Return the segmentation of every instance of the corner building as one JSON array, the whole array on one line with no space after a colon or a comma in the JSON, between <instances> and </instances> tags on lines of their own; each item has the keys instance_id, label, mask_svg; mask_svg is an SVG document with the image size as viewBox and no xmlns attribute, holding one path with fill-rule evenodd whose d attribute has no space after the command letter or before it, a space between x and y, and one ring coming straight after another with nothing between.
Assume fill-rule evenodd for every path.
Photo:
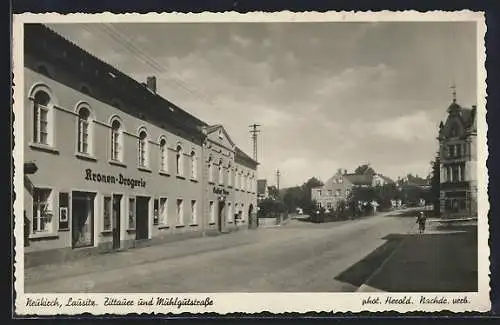
<instances>
[{"instance_id":1,"label":"corner building","mask_svg":"<svg viewBox=\"0 0 500 325\"><path fill-rule=\"evenodd\" d=\"M477 109L475 105L470 108L463 107L458 104L455 97L447 110L448 115L445 122L441 122L439 128L439 134L437 138L439 142L440 174L440 212L442 217L447 218L477 217L478 210L477 191L477 119L476 115Z\"/></svg>"},{"instance_id":2,"label":"corner building","mask_svg":"<svg viewBox=\"0 0 500 325\"><path fill-rule=\"evenodd\" d=\"M237 227L251 227L256 203L256 176L258 163L246 155L232 142L222 126L210 126L157 94L155 77L149 77L146 83L139 83L40 24L26 24L24 30L24 97L22 117L24 125L24 162L36 165L37 171L24 177L25 262L29 265L101 251L125 249L155 242L162 242L229 231ZM215 185L216 170L224 180Z\"/></svg>"}]
</instances>

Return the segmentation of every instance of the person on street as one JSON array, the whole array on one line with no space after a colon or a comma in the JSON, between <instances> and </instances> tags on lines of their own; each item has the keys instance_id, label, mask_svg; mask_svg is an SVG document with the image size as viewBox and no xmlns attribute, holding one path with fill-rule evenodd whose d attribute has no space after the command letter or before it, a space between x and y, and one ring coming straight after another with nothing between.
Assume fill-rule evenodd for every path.
<instances>
[{"instance_id":1,"label":"person on street","mask_svg":"<svg viewBox=\"0 0 500 325\"><path fill-rule=\"evenodd\" d=\"M416 223L420 224L419 225L419 232L420 234L424 233L426 224L426 216L422 210L418 215Z\"/></svg>"}]
</instances>

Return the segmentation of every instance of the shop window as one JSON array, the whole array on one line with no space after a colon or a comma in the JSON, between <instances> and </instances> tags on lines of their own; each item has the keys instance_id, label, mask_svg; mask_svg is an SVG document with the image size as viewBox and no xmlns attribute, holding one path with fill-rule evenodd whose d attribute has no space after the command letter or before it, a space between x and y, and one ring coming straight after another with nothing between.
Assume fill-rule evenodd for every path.
<instances>
[{"instance_id":1,"label":"shop window","mask_svg":"<svg viewBox=\"0 0 500 325\"><path fill-rule=\"evenodd\" d=\"M192 224L196 224L197 222L197 205L196 200L192 200L191 203L191 210Z\"/></svg>"},{"instance_id":2,"label":"shop window","mask_svg":"<svg viewBox=\"0 0 500 325\"><path fill-rule=\"evenodd\" d=\"M134 230L136 226L136 199L134 198L129 198L128 217L128 229L130 230Z\"/></svg>"},{"instance_id":3,"label":"shop window","mask_svg":"<svg viewBox=\"0 0 500 325\"><path fill-rule=\"evenodd\" d=\"M183 200L181 199L177 199L177 204L176 208L177 212L177 221L179 225L183 225L184 224L183 213Z\"/></svg>"},{"instance_id":4,"label":"shop window","mask_svg":"<svg viewBox=\"0 0 500 325\"><path fill-rule=\"evenodd\" d=\"M47 92L41 90L36 93L34 97L33 134L33 142L41 144L48 145L52 144L51 141L51 135L50 131L52 126L51 123L51 111L49 107L51 99Z\"/></svg>"},{"instance_id":5,"label":"shop window","mask_svg":"<svg viewBox=\"0 0 500 325\"><path fill-rule=\"evenodd\" d=\"M78 152L85 154L90 154L90 113L89 109L85 107L81 107L78 111Z\"/></svg>"},{"instance_id":6,"label":"shop window","mask_svg":"<svg viewBox=\"0 0 500 325\"><path fill-rule=\"evenodd\" d=\"M158 225L159 223L159 199L155 199L154 201L153 218L153 225Z\"/></svg>"},{"instance_id":7,"label":"shop window","mask_svg":"<svg viewBox=\"0 0 500 325\"><path fill-rule=\"evenodd\" d=\"M112 197L110 196L106 196L104 197L103 208L103 231L111 231L112 229Z\"/></svg>"},{"instance_id":8,"label":"shop window","mask_svg":"<svg viewBox=\"0 0 500 325\"><path fill-rule=\"evenodd\" d=\"M147 168L148 166L148 140L146 131L142 131L139 133L138 148L138 158L139 166L143 168Z\"/></svg>"},{"instance_id":9,"label":"shop window","mask_svg":"<svg viewBox=\"0 0 500 325\"><path fill-rule=\"evenodd\" d=\"M95 194L86 192L72 192L72 246L75 248L92 246L94 241L94 202Z\"/></svg>"},{"instance_id":10,"label":"shop window","mask_svg":"<svg viewBox=\"0 0 500 325\"><path fill-rule=\"evenodd\" d=\"M166 140L162 138L160 141L160 171L162 171L167 172L168 170L167 149L167 142Z\"/></svg>"},{"instance_id":11,"label":"shop window","mask_svg":"<svg viewBox=\"0 0 500 325\"><path fill-rule=\"evenodd\" d=\"M112 123L111 128L111 160L116 161L121 161L123 157L122 142L123 144L123 132L122 127L120 121L119 121L115 119Z\"/></svg>"},{"instance_id":12,"label":"shop window","mask_svg":"<svg viewBox=\"0 0 500 325\"><path fill-rule=\"evenodd\" d=\"M51 232L53 223L52 198L52 190L50 189L34 188L33 191L33 228L32 226L33 233L42 232Z\"/></svg>"},{"instance_id":13,"label":"shop window","mask_svg":"<svg viewBox=\"0 0 500 325\"><path fill-rule=\"evenodd\" d=\"M168 221L168 214L167 216L168 211L167 198L160 198L159 203L159 215L161 224L166 225L167 225Z\"/></svg>"}]
</instances>

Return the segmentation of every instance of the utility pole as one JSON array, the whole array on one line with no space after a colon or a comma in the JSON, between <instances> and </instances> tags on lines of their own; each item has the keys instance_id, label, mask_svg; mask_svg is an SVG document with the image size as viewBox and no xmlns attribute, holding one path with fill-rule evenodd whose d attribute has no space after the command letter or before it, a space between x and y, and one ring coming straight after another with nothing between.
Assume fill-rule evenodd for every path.
<instances>
[{"instance_id":1,"label":"utility pole","mask_svg":"<svg viewBox=\"0 0 500 325\"><path fill-rule=\"evenodd\" d=\"M253 123L255 124L250 125L250 132L252 137L253 145L253 158L256 162L257 160L257 137L259 132L260 134L260 130L257 128L261 126L260 125Z\"/></svg>"},{"instance_id":2,"label":"utility pole","mask_svg":"<svg viewBox=\"0 0 500 325\"><path fill-rule=\"evenodd\" d=\"M281 174L280 173L279 168L276 173L277 181L277 189L279 193L280 187L279 183Z\"/></svg>"}]
</instances>

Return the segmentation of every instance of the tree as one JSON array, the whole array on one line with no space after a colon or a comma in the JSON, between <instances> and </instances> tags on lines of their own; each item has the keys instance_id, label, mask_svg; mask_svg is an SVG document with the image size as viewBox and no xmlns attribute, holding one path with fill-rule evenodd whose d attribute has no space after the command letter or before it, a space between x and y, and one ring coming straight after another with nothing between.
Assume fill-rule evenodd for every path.
<instances>
[{"instance_id":1,"label":"tree","mask_svg":"<svg viewBox=\"0 0 500 325\"><path fill-rule=\"evenodd\" d=\"M275 200L278 200L280 198L280 194L276 186L273 185L268 187L268 191L269 197Z\"/></svg>"},{"instance_id":2,"label":"tree","mask_svg":"<svg viewBox=\"0 0 500 325\"><path fill-rule=\"evenodd\" d=\"M311 192L312 188L319 187L325 185L320 180L314 177L308 179L301 187L303 191L303 199L300 205L304 208L304 212L308 213L312 213L310 212L308 207L310 207L312 202L312 196Z\"/></svg>"},{"instance_id":3,"label":"tree","mask_svg":"<svg viewBox=\"0 0 500 325\"><path fill-rule=\"evenodd\" d=\"M436 216L440 214L440 158L438 153L435 160L431 161L432 170L431 175L431 188L429 192L429 197L430 201L433 205L434 212Z\"/></svg>"},{"instance_id":4,"label":"tree","mask_svg":"<svg viewBox=\"0 0 500 325\"><path fill-rule=\"evenodd\" d=\"M364 164L357 167L354 172L356 174L369 174L374 175L375 173L374 169L369 166L371 165L367 164Z\"/></svg>"},{"instance_id":5,"label":"tree","mask_svg":"<svg viewBox=\"0 0 500 325\"><path fill-rule=\"evenodd\" d=\"M283 201L290 211L295 211L297 207L302 207L301 204L304 200L304 193L302 188L298 186L294 186L296 187L288 188L286 192L283 197Z\"/></svg>"}]
</instances>

